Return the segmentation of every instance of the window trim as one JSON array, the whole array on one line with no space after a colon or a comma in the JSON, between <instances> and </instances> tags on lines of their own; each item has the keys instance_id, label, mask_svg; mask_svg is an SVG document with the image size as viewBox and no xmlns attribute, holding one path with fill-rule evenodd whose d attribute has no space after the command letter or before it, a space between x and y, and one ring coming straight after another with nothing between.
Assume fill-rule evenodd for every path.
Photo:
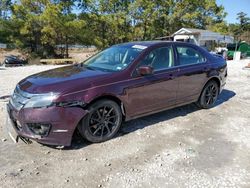
<instances>
[{"instance_id":1,"label":"window trim","mask_svg":"<svg viewBox=\"0 0 250 188\"><path fill-rule=\"evenodd\" d=\"M137 74L137 70L140 65L140 64L144 59L146 57L153 51L161 48L170 48L172 51L172 59L173 63L171 67L164 68L162 69L154 70L152 75L160 73L160 75L164 71L170 70L176 67L176 54L174 46L172 44L170 45L165 45L159 46L155 48L154 48L147 52L144 56L138 63L132 72L132 77L139 77L141 76Z\"/></svg>"}]
</instances>

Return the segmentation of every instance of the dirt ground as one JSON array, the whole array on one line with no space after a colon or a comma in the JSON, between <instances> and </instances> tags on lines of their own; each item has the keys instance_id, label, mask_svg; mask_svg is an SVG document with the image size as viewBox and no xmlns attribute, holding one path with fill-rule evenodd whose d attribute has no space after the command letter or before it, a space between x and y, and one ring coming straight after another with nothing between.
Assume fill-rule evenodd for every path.
<instances>
[{"instance_id":1,"label":"dirt ground","mask_svg":"<svg viewBox=\"0 0 250 188\"><path fill-rule=\"evenodd\" d=\"M250 71L242 69L250 60L245 60L238 62L228 62L228 78L226 87L220 96L214 108L207 110L200 110L193 104L166 111L125 123L117 137L104 143L96 144L89 144L78 139L74 140L71 148L59 149L34 143L27 145L23 143L14 144L8 136L5 127L5 105L8 99L0 99L0 187L103 187L211 187L250 187ZM0 68L0 97L11 94L17 82L24 77L30 74L55 67L56 66L28 66L13 68Z\"/></svg>"}]
</instances>

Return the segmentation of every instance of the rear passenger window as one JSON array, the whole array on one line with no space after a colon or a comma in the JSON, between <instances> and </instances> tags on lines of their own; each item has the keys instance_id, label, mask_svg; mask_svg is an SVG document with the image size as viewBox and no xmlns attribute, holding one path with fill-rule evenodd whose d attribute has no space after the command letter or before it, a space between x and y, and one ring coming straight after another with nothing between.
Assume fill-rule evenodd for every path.
<instances>
[{"instance_id":1,"label":"rear passenger window","mask_svg":"<svg viewBox=\"0 0 250 188\"><path fill-rule=\"evenodd\" d=\"M204 57L196 50L190 47L177 47L177 51L179 59L180 66L181 65L196 64L205 62L206 61Z\"/></svg>"}]
</instances>

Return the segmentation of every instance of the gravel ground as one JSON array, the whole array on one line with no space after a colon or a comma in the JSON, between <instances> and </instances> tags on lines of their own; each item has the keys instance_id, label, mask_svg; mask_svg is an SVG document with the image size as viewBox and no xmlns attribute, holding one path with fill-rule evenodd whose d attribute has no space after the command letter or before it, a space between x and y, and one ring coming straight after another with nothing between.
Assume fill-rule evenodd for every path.
<instances>
[{"instance_id":1,"label":"gravel ground","mask_svg":"<svg viewBox=\"0 0 250 188\"><path fill-rule=\"evenodd\" d=\"M159 113L125 123L117 137L104 143L96 144L89 144L78 139L74 140L72 147L63 149L58 149L34 143L27 145L23 143L13 144L7 134L4 121L6 115L5 110L6 99L0 99L0 187L115 187L224 187L250 187L250 82L250 71L242 69L250 60L244 60L239 62L228 62L228 69L229 75L226 87L220 96L215 107L208 110L200 110L192 104ZM28 75L47 69L53 68L56 66L28 66L30 67L0 68L0 97L11 94L17 82Z\"/></svg>"}]
</instances>

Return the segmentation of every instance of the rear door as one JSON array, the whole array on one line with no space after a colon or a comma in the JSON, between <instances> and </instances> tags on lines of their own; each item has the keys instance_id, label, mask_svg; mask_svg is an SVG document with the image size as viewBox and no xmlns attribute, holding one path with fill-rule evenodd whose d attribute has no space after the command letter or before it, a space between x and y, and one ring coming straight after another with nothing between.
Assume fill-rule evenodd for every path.
<instances>
[{"instance_id":1,"label":"rear door","mask_svg":"<svg viewBox=\"0 0 250 188\"><path fill-rule=\"evenodd\" d=\"M177 104L184 103L192 102L199 99L198 98L199 96L202 88L207 79L207 75L210 69L210 67L205 57L199 50L199 49L194 47L194 46L186 44L176 44L175 46L175 50L177 55L178 63L177 65L178 69L177 78L178 76L179 85L177 95Z\"/></svg>"}]
</instances>

